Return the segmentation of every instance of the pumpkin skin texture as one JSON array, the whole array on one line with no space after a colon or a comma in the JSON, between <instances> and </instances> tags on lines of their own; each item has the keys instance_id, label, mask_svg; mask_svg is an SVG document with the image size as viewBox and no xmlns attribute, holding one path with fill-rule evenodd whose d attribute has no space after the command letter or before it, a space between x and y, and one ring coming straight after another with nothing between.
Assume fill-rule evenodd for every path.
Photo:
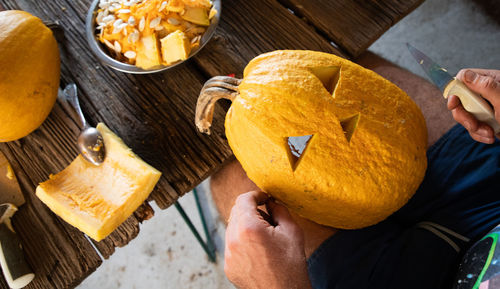
<instances>
[{"instance_id":1,"label":"pumpkin skin texture","mask_svg":"<svg viewBox=\"0 0 500 289\"><path fill-rule=\"evenodd\" d=\"M414 194L423 178L427 164L426 155L427 132L424 118L416 104L398 87L375 73L349 61L330 54L310 51L275 51L255 57L247 66L236 96L226 116L225 127L229 145L250 179L259 187L300 215L321 224L343 229L357 229L378 223L403 206ZM292 154L286 138L312 135L299 159Z\"/></svg>"},{"instance_id":2,"label":"pumpkin skin texture","mask_svg":"<svg viewBox=\"0 0 500 289\"><path fill-rule=\"evenodd\" d=\"M0 142L12 141L27 135L40 126L49 114L57 98L57 93L59 85L60 69L60 61L57 43L50 29L45 26L40 19L24 11L9 10L0 12L0 68L0 126Z\"/></svg>"}]
</instances>

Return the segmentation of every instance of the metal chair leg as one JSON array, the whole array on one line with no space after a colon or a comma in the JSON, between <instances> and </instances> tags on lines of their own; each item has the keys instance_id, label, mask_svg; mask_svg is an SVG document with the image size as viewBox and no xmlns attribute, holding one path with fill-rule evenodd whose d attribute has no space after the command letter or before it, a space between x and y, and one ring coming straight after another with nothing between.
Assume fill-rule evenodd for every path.
<instances>
[{"instance_id":1,"label":"metal chair leg","mask_svg":"<svg viewBox=\"0 0 500 289\"><path fill-rule=\"evenodd\" d=\"M208 256L210 262L214 263L216 262L215 247L212 240L207 227L205 218L200 206L198 196L196 191L195 198L197 206L207 239L207 242L203 241L203 240L191 221L182 207L179 202L175 202L174 205L189 228L194 235L201 246Z\"/></svg>"},{"instance_id":2,"label":"metal chair leg","mask_svg":"<svg viewBox=\"0 0 500 289\"><path fill-rule=\"evenodd\" d=\"M199 198L198 192L197 191L194 187L193 191L198 211L201 219L207 242L207 244L209 248L214 254L215 256L216 248L214 242L210 233L208 229L208 226L206 220L205 215L203 212Z\"/></svg>"}]
</instances>

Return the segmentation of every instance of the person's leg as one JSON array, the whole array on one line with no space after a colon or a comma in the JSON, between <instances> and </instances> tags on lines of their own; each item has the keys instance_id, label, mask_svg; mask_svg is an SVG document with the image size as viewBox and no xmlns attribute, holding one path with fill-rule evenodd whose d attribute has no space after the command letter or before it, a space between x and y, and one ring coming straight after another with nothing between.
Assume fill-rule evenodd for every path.
<instances>
[{"instance_id":1,"label":"person's leg","mask_svg":"<svg viewBox=\"0 0 500 289\"><path fill-rule=\"evenodd\" d=\"M395 84L408 94L420 108L426 121L428 133L428 147L434 143L447 131L456 123L452 117L451 113L446 109L446 100L437 87L428 81L370 52L366 52L357 58L356 62L364 67L372 70Z\"/></svg>"},{"instance_id":2,"label":"person's leg","mask_svg":"<svg viewBox=\"0 0 500 289\"><path fill-rule=\"evenodd\" d=\"M358 58L357 63L365 67L374 71L397 85L402 89L415 101L422 111L427 123L429 135L429 145L433 143L446 131L454 124L451 114L447 111L445 102L438 89L425 80L385 60L370 52L366 52ZM259 189L246 175L238 161L234 160L226 165L211 177L211 187L212 195L220 215L226 223L231 209L237 196L248 191ZM336 229L320 225L294 214L294 217L304 231L305 239L305 247L306 256L309 257L319 246L322 243L335 233Z\"/></svg>"},{"instance_id":3,"label":"person's leg","mask_svg":"<svg viewBox=\"0 0 500 289\"><path fill-rule=\"evenodd\" d=\"M231 209L234 204L236 198L243 193L254 190L260 190L248 177L238 161L234 160L225 166L211 177L210 182L210 186L213 198L219 213L222 220L227 224ZM306 257L309 257L319 245L336 231L334 228L323 226L310 221L290 212L304 232L305 240L305 249Z\"/></svg>"}]
</instances>

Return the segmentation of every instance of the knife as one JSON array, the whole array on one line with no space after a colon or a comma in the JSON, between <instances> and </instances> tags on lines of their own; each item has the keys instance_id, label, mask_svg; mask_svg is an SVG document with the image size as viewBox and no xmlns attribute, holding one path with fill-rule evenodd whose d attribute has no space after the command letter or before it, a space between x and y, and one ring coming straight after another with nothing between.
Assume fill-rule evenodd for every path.
<instances>
[{"instance_id":1,"label":"knife","mask_svg":"<svg viewBox=\"0 0 500 289\"><path fill-rule=\"evenodd\" d=\"M408 50L433 82L441 91L446 99L447 98L452 95L456 95L460 100L465 110L469 112L479 120L489 125L493 129L495 134L500 134L500 125L495 118L494 111L490 104L481 96L470 90L464 83L450 75L446 70L436 63L423 53L408 43L407 44Z\"/></svg>"},{"instance_id":2,"label":"knife","mask_svg":"<svg viewBox=\"0 0 500 289\"><path fill-rule=\"evenodd\" d=\"M31 269L24 258L24 256L21 243L11 224L11 218L17 210L17 207L21 206L25 201L14 173L9 163L4 154L0 150L0 264L5 278L9 286L14 289L21 288L25 286L31 282L35 276Z\"/></svg>"}]
</instances>

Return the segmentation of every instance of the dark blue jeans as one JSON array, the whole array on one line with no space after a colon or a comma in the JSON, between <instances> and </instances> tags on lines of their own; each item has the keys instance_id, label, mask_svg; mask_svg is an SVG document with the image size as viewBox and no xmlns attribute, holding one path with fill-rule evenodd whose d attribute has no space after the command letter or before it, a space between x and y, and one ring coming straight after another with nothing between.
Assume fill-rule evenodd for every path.
<instances>
[{"instance_id":1,"label":"dark blue jeans","mask_svg":"<svg viewBox=\"0 0 500 289\"><path fill-rule=\"evenodd\" d=\"M360 230L340 231L324 242L308 260L309 275L315 289L325 288L356 289L368 288L372 289L411 288L427 289L440 288L451 288L461 258L468 247L500 223L500 141L487 145L472 140L464 128L457 125L445 134L438 142L427 150L428 166L425 177L417 192L405 206L381 223Z\"/></svg>"}]
</instances>

